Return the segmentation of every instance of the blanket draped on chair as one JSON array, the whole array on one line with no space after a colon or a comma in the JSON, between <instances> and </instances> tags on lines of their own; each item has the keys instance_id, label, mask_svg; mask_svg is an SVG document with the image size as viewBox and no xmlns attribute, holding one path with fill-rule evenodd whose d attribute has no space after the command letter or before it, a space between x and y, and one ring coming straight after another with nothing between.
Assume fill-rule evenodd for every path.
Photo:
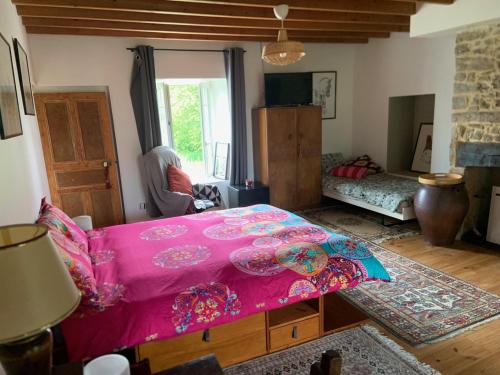
<instances>
[{"instance_id":1,"label":"blanket draped on chair","mask_svg":"<svg viewBox=\"0 0 500 375\"><path fill-rule=\"evenodd\" d=\"M189 206L193 200L193 196L183 193L168 191L167 168L169 163L181 169L181 162L179 158L172 149L166 146L159 146L154 148L143 156L144 178L145 176L148 193L148 198L147 211L150 217L160 217L158 216L170 217L179 216L185 214Z\"/></svg>"}]
</instances>

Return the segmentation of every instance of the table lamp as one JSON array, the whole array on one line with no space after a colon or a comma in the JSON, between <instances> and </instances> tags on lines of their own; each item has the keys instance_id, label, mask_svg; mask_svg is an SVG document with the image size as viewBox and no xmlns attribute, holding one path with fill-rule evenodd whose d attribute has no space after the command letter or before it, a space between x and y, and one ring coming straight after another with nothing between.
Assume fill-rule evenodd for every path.
<instances>
[{"instance_id":1,"label":"table lamp","mask_svg":"<svg viewBox=\"0 0 500 375\"><path fill-rule=\"evenodd\" d=\"M0 227L0 362L7 374L38 374L43 375L51 373L52 357L52 336L50 328L60 322L75 310L80 300L80 294L48 233L47 226L34 224L20 224Z\"/></svg>"}]
</instances>

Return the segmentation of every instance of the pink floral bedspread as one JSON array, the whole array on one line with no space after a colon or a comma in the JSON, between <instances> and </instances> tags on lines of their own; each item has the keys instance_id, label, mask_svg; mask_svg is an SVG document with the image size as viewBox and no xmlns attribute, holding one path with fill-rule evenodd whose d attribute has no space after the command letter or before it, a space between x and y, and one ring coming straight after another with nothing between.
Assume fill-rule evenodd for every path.
<instances>
[{"instance_id":1,"label":"pink floral bedspread","mask_svg":"<svg viewBox=\"0 0 500 375\"><path fill-rule=\"evenodd\" d=\"M168 338L218 325L256 313L276 308L343 288L352 288L364 281L374 279L389 280L389 275L364 245L328 231L286 211L267 205L254 206L109 227L88 232L90 251L101 304L96 310L82 306L61 324L71 360L100 355L150 341Z\"/></svg>"}]
</instances>

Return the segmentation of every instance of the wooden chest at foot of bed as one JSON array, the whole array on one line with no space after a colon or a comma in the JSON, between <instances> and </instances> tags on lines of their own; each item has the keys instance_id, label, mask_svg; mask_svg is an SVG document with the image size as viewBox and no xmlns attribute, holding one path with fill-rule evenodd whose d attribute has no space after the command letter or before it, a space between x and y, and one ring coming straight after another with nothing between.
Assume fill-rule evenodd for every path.
<instances>
[{"instance_id":1,"label":"wooden chest at foot of bed","mask_svg":"<svg viewBox=\"0 0 500 375\"><path fill-rule=\"evenodd\" d=\"M171 339L139 345L137 349L137 356L139 360L149 357L152 373L156 372L211 353L215 354L221 366L224 367L266 354L266 324L265 313L260 313L226 324L212 328L207 331L199 331Z\"/></svg>"}]
</instances>

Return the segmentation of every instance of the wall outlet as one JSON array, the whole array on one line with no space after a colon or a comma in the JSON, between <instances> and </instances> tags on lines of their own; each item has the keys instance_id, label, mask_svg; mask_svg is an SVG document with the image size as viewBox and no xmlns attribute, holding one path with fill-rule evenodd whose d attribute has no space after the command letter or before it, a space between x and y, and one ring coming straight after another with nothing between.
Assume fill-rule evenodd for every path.
<instances>
[{"instance_id":1,"label":"wall outlet","mask_svg":"<svg viewBox=\"0 0 500 375\"><path fill-rule=\"evenodd\" d=\"M147 205L146 202L140 202L139 205L139 210L146 210Z\"/></svg>"}]
</instances>

